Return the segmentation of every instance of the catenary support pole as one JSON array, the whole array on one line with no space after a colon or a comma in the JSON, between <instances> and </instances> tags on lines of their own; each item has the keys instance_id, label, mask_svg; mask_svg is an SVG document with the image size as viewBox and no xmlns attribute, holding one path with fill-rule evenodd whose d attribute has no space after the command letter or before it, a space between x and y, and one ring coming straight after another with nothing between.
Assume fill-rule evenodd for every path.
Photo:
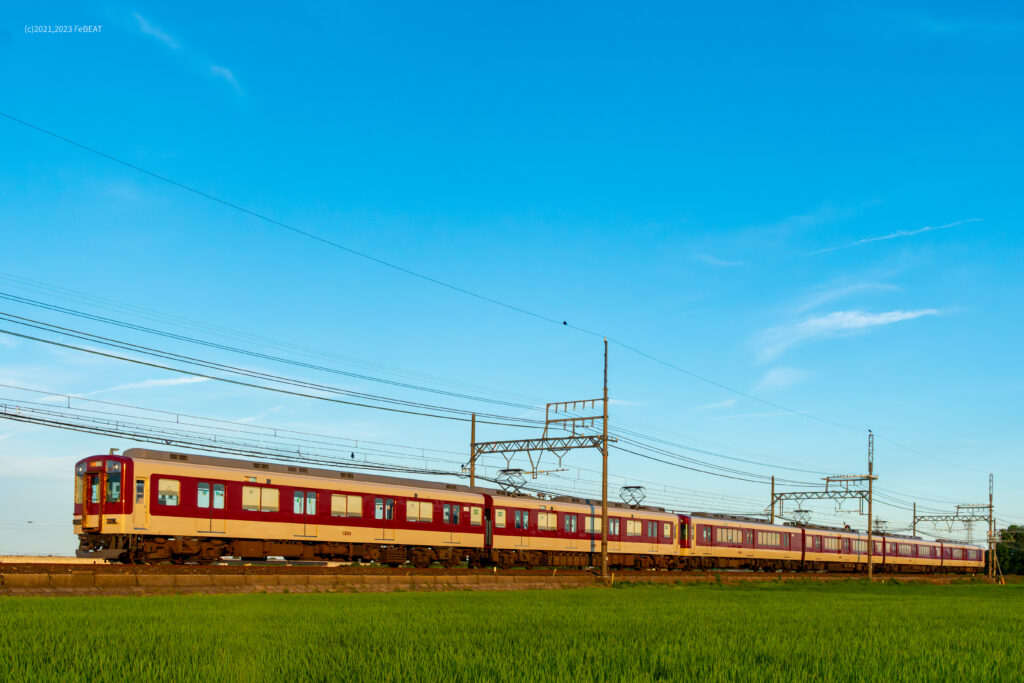
<instances>
[{"instance_id":1,"label":"catenary support pole","mask_svg":"<svg viewBox=\"0 0 1024 683\"><path fill-rule=\"evenodd\" d=\"M868 482L868 511L867 552L867 574L869 582L873 580L873 544L872 521L873 487L873 433L869 429L868 444L868 473L869 477Z\"/></svg>"},{"instance_id":2,"label":"catenary support pole","mask_svg":"<svg viewBox=\"0 0 1024 683\"><path fill-rule=\"evenodd\" d=\"M602 497L601 552L601 577L607 581L608 576L608 449L608 346L607 339L604 339L604 365L603 410L602 461Z\"/></svg>"},{"instance_id":3,"label":"catenary support pole","mask_svg":"<svg viewBox=\"0 0 1024 683\"><path fill-rule=\"evenodd\" d=\"M475 487L475 467L476 463L475 442L476 420L476 414L472 412L471 427L470 472L470 484L471 488Z\"/></svg>"},{"instance_id":4,"label":"catenary support pole","mask_svg":"<svg viewBox=\"0 0 1024 683\"><path fill-rule=\"evenodd\" d=\"M994 480L994 476L990 472L989 483L989 551L988 574L990 578L995 578L995 554L996 550L994 540L995 535L994 520L993 494Z\"/></svg>"},{"instance_id":5,"label":"catenary support pole","mask_svg":"<svg viewBox=\"0 0 1024 683\"><path fill-rule=\"evenodd\" d=\"M770 518L770 523L773 524L775 523L775 479L774 474L771 478L771 495Z\"/></svg>"}]
</instances>

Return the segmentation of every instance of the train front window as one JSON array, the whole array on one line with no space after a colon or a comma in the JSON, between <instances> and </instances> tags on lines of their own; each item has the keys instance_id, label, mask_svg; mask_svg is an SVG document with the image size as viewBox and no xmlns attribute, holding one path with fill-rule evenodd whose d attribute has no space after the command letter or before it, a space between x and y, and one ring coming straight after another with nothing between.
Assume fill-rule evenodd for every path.
<instances>
[{"instance_id":1,"label":"train front window","mask_svg":"<svg viewBox=\"0 0 1024 683\"><path fill-rule=\"evenodd\" d=\"M106 502L111 503L116 503L121 501L121 473L111 473L107 475L106 488Z\"/></svg>"},{"instance_id":2,"label":"train front window","mask_svg":"<svg viewBox=\"0 0 1024 683\"><path fill-rule=\"evenodd\" d=\"M75 476L75 485L74 500L76 504L82 504L84 496L84 477L80 476Z\"/></svg>"}]
</instances>

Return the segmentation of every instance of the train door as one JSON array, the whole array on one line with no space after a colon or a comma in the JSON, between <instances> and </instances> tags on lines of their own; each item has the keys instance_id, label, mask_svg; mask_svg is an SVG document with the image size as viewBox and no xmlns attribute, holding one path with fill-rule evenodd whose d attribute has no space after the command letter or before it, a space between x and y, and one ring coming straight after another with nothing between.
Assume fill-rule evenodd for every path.
<instances>
[{"instance_id":1,"label":"train door","mask_svg":"<svg viewBox=\"0 0 1024 683\"><path fill-rule=\"evenodd\" d=\"M102 500L103 472L87 472L84 477L85 481L84 491L82 525L82 530L88 532L100 532L102 527Z\"/></svg>"},{"instance_id":2,"label":"train door","mask_svg":"<svg viewBox=\"0 0 1024 683\"><path fill-rule=\"evenodd\" d=\"M213 533L226 533L226 514L225 510L226 496L225 484L221 483L213 483L212 488L211 513L211 524L210 531Z\"/></svg>"},{"instance_id":3,"label":"train door","mask_svg":"<svg viewBox=\"0 0 1024 683\"><path fill-rule=\"evenodd\" d=\"M660 529L659 530L660 524L656 521L647 522L649 529L650 552L657 552L659 549L658 537Z\"/></svg>"},{"instance_id":4,"label":"train door","mask_svg":"<svg viewBox=\"0 0 1024 683\"><path fill-rule=\"evenodd\" d=\"M529 547L530 543L529 526L529 510L513 510L515 528L519 537L519 547Z\"/></svg>"},{"instance_id":5,"label":"train door","mask_svg":"<svg viewBox=\"0 0 1024 683\"><path fill-rule=\"evenodd\" d=\"M395 541L395 528L394 513L395 509L394 500L390 498L374 498L374 512L375 520L381 525L382 533L380 540L391 541Z\"/></svg>"},{"instance_id":6,"label":"train door","mask_svg":"<svg viewBox=\"0 0 1024 683\"><path fill-rule=\"evenodd\" d=\"M448 542L454 544L461 544L462 540L461 527L460 525L462 520L461 507L459 504L443 504L443 522L448 527L449 537Z\"/></svg>"},{"instance_id":7,"label":"train door","mask_svg":"<svg viewBox=\"0 0 1024 683\"><path fill-rule=\"evenodd\" d=\"M209 482L200 481L196 483L197 488L196 501L197 512L196 516L197 520L197 531L210 533L212 526L211 491L211 486Z\"/></svg>"},{"instance_id":8,"label":"train door","mask_svg":"<svg viewBox=\"0 0 1024 683\"><path fill-rule=\"evenodd\" d=\"M608 544L609 552L620 552L621 548L620 519L618 518L608 518Z\"/></svg>"},{"instance_id":9,"label":"train door","mask_svg":"<svg viewBox=\"0 0 1024 683\"><path fill-rule=\"evenodd\" d=\"M296 532L296 536L315 537L318 532L318 525L316 520L317 508L317 493L313 491L305 491L297 490L293 492L293 513L298 516L298 522Z\"/></svg>"},{"instance_id":10,"label":"train door","mask_svg":"<svg viewBox=\"0 0 1024 683\"><path fill-rule=\"evenodd\" d=\"M148 529L149 517L149 509L148 502L146 498L146 482L145 478L136 478L134 494L135 498L133 510L133 521L135 530L144 530Z\"/></svg>"}]
</instances>

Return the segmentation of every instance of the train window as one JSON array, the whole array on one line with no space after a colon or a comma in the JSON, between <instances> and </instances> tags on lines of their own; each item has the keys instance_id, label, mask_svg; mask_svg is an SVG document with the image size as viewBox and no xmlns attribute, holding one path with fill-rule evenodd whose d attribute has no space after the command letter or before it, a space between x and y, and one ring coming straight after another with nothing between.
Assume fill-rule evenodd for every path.
<instances>
[{"instance_id":1,"label":"train window","mask_svg":"<svg viewBox=\"0 0 1024 683\"><path fill-rule=\"evenodd\" d=\"M384 516L385 520L394 520L394 503L393 499L385 499L384 504Z\"/></svg>"},{"instance_id":2,"label":"train window","mask_svg":"<svg viewBox=\"0 0 1024 683\"><path fill-rule=\"evenodd\" d=\"M712 534L711 527L704 525L702 528L702 534L705 544L710 544L712 538Z\"/></svg>"},{"instance_id":3,"label":"train window","mask_svg":"<svg viewBox=\"0 0 1024 683\"><path fill-rule=\"evenodd\" d=\"M213 509L224 509L225 505L225 484L213 484Z\"/></svg>"},{"instance_id":4,"label":"train window","mask_svg":"<svg viewBox=\"0 0 1024 683\"><path fill-rule=\"evenodd\" d=\"M340 494L332 494L331 499L331 515L342 517L361 517L362 501L361 496L357 496Z\"/></svg>"},{"instance_id":5,"label":"train window","mask_svg":"<svg viewBox=\"0 0 1024 683\"><path fill-rule=\"evenodd\" d=\"M144 502L145 498L145 480L141 479L136 480L136 503L140 504Z\"/></svg>"},{"instance_id":6,"label":"train window","mask_svg":"<svg viewBox=\"0 0 1024 683\"><path fill-rule=\"evenodd\" d=\"M384 508L383 499L379 498L375 498L375 519L384 519Z\"/></svg>"},{"instance_id":7,"label":"train window","mask_svg":"<svg viewBox=\"0 0 1024 683\"><path fill-rule=\"evenodd\" d=\"M647 522L647 530L646 536L652 538L657 538L657 522Z\"/></svg>"},{"instance_id":8,"label":"train window","mask_svg":"<svg viewBox=\"0 0 1024 683\"><path fill-rule=\"evenodd\" d=\"M824 538L824 549L830 551L839 551L839 538Z\"/></svg>"},{"instance_id":9,"label":"train window","mask_svg":"<svg viewBox=\"0 0 1024 683\"><path fill-rule=\"evenodd\" d=\"M279 490L272 488L261 488L261 495L260 512L279 512Z\"/></svg>"},{"instance_id":10,"label":"train window","mask_svg":"<svg viewBox=\"0 0 1024 683\"><path fill-rule=\"evenodd\" d=\"M601 517L596 517L588 516L585 520L585 533L601 533L602 527L602 521Z\"/></svg>"},{"instance_id":11,"label":"train window","mask_svg":"<svg viewBox=\"0 0 1024 683\"><path fill-rule=\"evenodd\" d=\"M753 545L753 532L747 530L744 534L745 538L744 543L747 545Z\"/></svg>"},{"instance_id":12,"label":"train window","mask_svg":"<svg viewBox=\"0 0 1024 683\"><path fill-rule=\"evenodd\" d=\"M293 496L293 514L303 514L304 504L304 492L300 491L294 491Z\"/></svg>"},{"instance_id":13,"label":"train window","mask_svg":"<svg viewBox=\"0 0 1024 683\"><path fill-rule=\"evenodd\" d=\"M306 514L316 516L316 506L317 496L316 492L308 491L306 493Z\"/></svg>"},{"instance_id":14,"label":"train window","mask_svg":"<svg viewBox=\"0 0 1024 683\"><path fill-rule=\"evenodd\" d=\"M514 513L514 518L515 528L520 529L529 529L529 511L516 510Z\"/></svg>"},{"instance_id":15,"label":"train window","mask_svg":"<svg viewBox=\"0 0 1024 683\"><path fill-rule=\"evenodd\" d=\"M407 501L407 511L406 516L408 521L417 522L432 522L432 517L433 503L428 501Z\"/></svg>"},{"instance_id":16,"label":"train window","mask_svg":"<svg viewBox=\"0 0 1024 683\"><path fill-rule=\"evenodd\" d=\"M199 482L197 485L197 508L208 508L210 504L210 487L209 483L203 482Z\"/></svg>"},{"instance_id":17,"label":"train window","mask_svg":"<svg viewBox=\"0 0 1024 683\"><path fill-rule=\"evenodd\" d=\"M672 528L673 525L670 523L664 523L663 528L663 537L670 539L673 537Z\"/></svg>"},{"instance_id":18,"label":"train window","mask_svg":"<svg viewBox=\"0 0 1024 683\"><path fill-rule=\"evenodd\" d=\"M620 533L620 520L617 518L609 519L609 535L613 535L618 536ZM600 527L598 527L598 531L600 531ZM597 521L600 523L600 520Z\"/></svg>"},{"instance_id":19,"label":"train window","mask_svg":"<svg viewBox=\"0 0 1024 683\"><path fill-rule=\"evenodd\" d=\"M630 520L626 520L626 536L641 536L642 530L642 526L640 521L632 519L628 519Z\"/></svg>"},{"instance_id":20,"label":"train window","mask_svg":"<svg viewBox=\"0 0 1024 683\"><path fill-rule=\"evenodd\" d=\"M482 525L482 508L475 506L471 507L470 514L470 524L474 526L478 526Z\"/></svg>"},{"instance_id":21,"label":"train window","mask_svg":"<svg viewBox=\"0 0 1024 683\"><path fill-rule=\"evenodd\" d=\"M107 473L106 490L106 502L111 503L121 502L121 474L119 473Z\"/></svg>"},{"instance_id":22,"label":"train window","mask_svg":"<svg viewBox=\"0 0 1024 683\"><path fill-rule=\"evenodd\" d=\"M506 513L505 509L499 509L494 510L495 521L495 527L500 528L505 528L506 524Z\"/></svg>"},{"instance_id":23,"label":"train window","mask_svg":"<svg viewBox=\"0 0 1024 683\"><path fill-rule=\"evenodd\" d=\"M171 506L177 506L178 504L180 489L180 481L172 479L158 479L158 503L162 505Z\"/></svg>"},{"instance_id":24,"label":"train window","mask_svg":"<svg viewBox=\"0 0 1024 683\"><path fill-rule=\"evenodd\" d=\"M557 513L551 512L542 512L538 512L537 518L538 518L537 524L538 530L545 531L553 531L557 530Z\"/></svg>"},{"instance_id":25,"label":"train window","mask_svg":"<svg viewBox=\"0 0 1024 683\"><path fill-rule=\"evenodd\" d=\"M242 493L242 509L248 511L259 511L260 495L260 491L259 487L251 486L243 486Z\"/></svg>"},{"instance_id":26,"label":"train window","mask_svg":"<svg viewBox=\"0 0 1024 683\"><path fill-rule=\"evenodd\" d=\"M82 504L84 501L84 477L80 476L75 476L75 485L74 500L76 504Z\"/></svg>"},{"instance_id":27,"label":"train window","mask_svg":"<svg viewBox=\"0 0 1024 683\"><path fill-rule=\"evenodd\" d=\"M460 520L459 521L460 505L458 504L443 504L443 519L444 523L458 525Z\"/></svg>"},{"instance_id":28,"label":"train window","mask_svg":"<svg viewBox=\"0 0 1024 683\"><path fill-rule=\"evenodd\" d=\"M569 533L577 533L577 514L566 514L564 518L564 530Z\"/></svg>"}]
</instances>

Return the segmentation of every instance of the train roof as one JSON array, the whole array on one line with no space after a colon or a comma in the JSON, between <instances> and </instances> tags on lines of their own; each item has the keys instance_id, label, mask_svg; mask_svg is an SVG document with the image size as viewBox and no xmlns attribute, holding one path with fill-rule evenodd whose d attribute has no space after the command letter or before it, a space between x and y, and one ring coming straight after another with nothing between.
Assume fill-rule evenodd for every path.
<instances>
[{"instance_id":1,"label":"train roof","mask_svg":"<svg viewBox=\"0 0 1024 683\"><path fill-rule=\"evenodd\" d=\"M252 471L306 475L396 486L433 489L499 497L521 498L533 501L570 503L588 505L601 505L599 500L568 496L544 497L525 494L510 493L497 489L387 476L341 470L247 460L215 456L140 448L130 448L121 453L123 457L142 460L179 462ZM609 501L609 509L635 509L648 512L666 512L662 508L646 506L634 508L620 502Z\"/></svg>"}]
</instances>

